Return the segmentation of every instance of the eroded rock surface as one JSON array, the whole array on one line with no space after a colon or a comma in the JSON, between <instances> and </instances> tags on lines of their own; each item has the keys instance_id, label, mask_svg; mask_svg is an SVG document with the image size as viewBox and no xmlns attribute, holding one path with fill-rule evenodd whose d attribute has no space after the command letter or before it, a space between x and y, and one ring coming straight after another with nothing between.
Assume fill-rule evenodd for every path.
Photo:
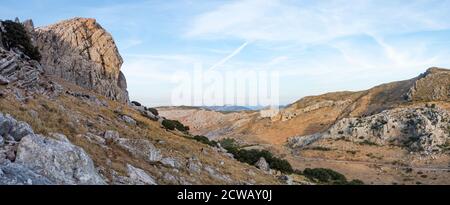
<instances>
[{"instance_id":1,"label":"eroded rock surface","mask_svg":"<svg viewBox=\"0 0 450 205\"><path fill-rule=\"evenodd\" d=\"M104 180L100 176L94 166L93 162L86 152L81 148L72 144L64 135L56 133L52 133L58 140L35 134L31 128L27 123L16 120L9 115L4 115L0 112L0 137L3 141L0 145L0 157L3 157L0 161L0 184L105 184Z\"/></svg>"},{"instance_id":2,"label":"eroded rock surface","mask_svg":"<svg viewBox=\"0 0 450 205\"><path fill-rule=\"evenodd\" d=\"M382 145L393 145L405 147L413 151L421 152L427 154L440 151L449 145L450 139L450 115L448 111L438 108L401 108L383 111L381 113L366 117L354 118L346 118L341 120L336 123L326 132L307 136L291 137L288 143L293 147L304 147L320 139L326 138L337 139L343 139L358 143Z\"/></svg>"},{"instance_id":3,"label":"eroded rock surface","mask_svg":"<svg viewBox=\"0 0 450 205\"><path fill-rule=\"evenodd\" d=\"M41 62L47 73L52 74L74 83L82 87L97 91L97 92L110 98L122 102L128 102L128 95L125 76L121 73L120 69L123 62L116 45L111 35L97 23L95 19L81 18L76 18L68 20L42 28L36 29L36 40L42 56Z\"/></svg>"}]
</instances>

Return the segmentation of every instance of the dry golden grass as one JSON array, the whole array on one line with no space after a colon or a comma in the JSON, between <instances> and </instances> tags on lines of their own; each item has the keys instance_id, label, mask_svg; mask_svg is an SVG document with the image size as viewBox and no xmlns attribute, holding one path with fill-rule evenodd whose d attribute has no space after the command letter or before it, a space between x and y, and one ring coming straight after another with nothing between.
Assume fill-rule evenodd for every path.
<instances>
[{"instance_id":1,"label":"dry golden grass","mask_svg":"<svg viewBox=\"0 0 450 205\"><path fill-rule=\"evenodd\" d=\"M74 85L59 81L66 89L87 93L107 102L107 107L84 101L72 96L63 94L53 100L42 96L35 96L23 102L17 101L15 97L10 94L0 99L0 112L10 114L18 120L29 123L36 133L40 134L59 133L65 134L72 143L81 147L90 155L97 167L104 167L109 169L101 169L101 173L111 181L113 173L108 170L111 168L121 175L126 175L126 165L129 164L142 169L159 179L158 182L162 184L171 183L160 180L166 172L176 176L181 177L194 184L222 184L226 182L211 177L207 173L195 174L190 173L184 168L176 172L171 168L165 167L160 164L150 164L141 159L134 157L129 153L110 142L107 149L89 141L82 135L88 132L98 135L102 135L104 131L112 130L118 131L123 138L138 139L147 139L160 149L164 157L174 157L185 163L191 156L197 156L203 165L218 168L220 174L228 175L235 182L252 180L258 184L276 184L280 182L272 176L266 174L252 166L244 164L218 153L208 146L184 137L180 134L163 129L160 124L145 117L135 110L127 106L104 98ZM120 115L128 115L138 122L136 126L129 125L120 120ZM35 118L29 111L35 110L39 117ZM250 170L255 174L249 174L244 170Z\"/></svg>"}]
</instances>

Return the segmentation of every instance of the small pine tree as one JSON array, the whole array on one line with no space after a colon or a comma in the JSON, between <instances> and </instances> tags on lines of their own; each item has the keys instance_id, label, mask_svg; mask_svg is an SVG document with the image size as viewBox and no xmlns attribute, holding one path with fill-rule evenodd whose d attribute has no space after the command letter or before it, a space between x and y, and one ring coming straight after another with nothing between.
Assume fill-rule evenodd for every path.
<instances>
[{"instance_id":1,"label":"small pine tree","mask_svg":"<svg viewBox=\"0 0 450 205\"><path fill-rule=\"evenodd\" d=\"M41 61L41 56L39 51L38 48L32 45L30 37L27 33L24 27L21 23L17 23L9 20L7 21L3 21L2 23L5 28L6 32L7 33L3 33L4 41L4 45L7 49L16 48L20 50L26 55L32 59L37 61Z\"/></svg>"}]
</instances>

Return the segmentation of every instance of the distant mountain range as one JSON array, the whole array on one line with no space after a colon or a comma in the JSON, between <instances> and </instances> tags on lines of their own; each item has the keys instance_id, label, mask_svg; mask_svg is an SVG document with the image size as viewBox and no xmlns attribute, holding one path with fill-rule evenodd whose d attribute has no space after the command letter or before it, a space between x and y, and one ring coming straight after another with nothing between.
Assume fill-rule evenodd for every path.
<instances>
[{"instance_id":1,"label":"distant mountain range","mask_svg":"<svg viewBox=\"0 0 450 205\"><path fill-rule=\"evenodd\" d=\"M219 112L232 112L249 111L254 111L261 110L267 108L267 106L243 106L229 105L226 105L222 106L202 106L201 108ZM286 107L285 105L281 105L278 107L282 108Z\"/></svg>"}]
</instances>

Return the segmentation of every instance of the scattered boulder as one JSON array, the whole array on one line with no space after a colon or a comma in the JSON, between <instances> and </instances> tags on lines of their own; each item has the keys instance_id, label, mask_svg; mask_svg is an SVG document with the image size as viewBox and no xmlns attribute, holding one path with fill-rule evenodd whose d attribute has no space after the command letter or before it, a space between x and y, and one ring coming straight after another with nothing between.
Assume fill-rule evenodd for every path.
<instances>
[{"instance_id":1,"label":"scattered boulder","mask_svg":"<svg viewBox=\"0 0 450 205\"><path fill-rule=\"evenodd\" d=\"M118 174L115 170L111 170L112 179L111 184L118 185L157 185L156 181L153 177L149 175L143 170L135 167L129 164L127 164L127 176L123 176Z\"/></svg>"},{"instance_id":2,"label":"scattered boulder","mask_svg":"<svg viewBox=\"0 0 450 205\"><path fill-rule=\"evenodd\" d=\"M21 122L16 120L8 114L4 115L0 112L0 135L4 136L5 137L10 137L15 140L19 141L24 137L29 134L33 134L33 130L32 129L27 123Z\"/></svg>"},{"instance_id":3,"label":"scattered boulder","mask_svg":"<svg viewBox=\"0 0 450 205\"><path fill-rule=\"evenodd\" d=\"M105 145L106 143L106 139L97 135L91 133L87 133L83 135L80 135L85 138L90 142L100 145Z\"/></svg>"},{"instance_id":4,"label":"scattered boulder","mask_svg":"<svg viewBox=\"0 0 450 205\"><path fill-rule=\"evenodd\" d=\"M156 181L143 170L132 166L133 165L127 164L127 169L130 181L131 181L131 184L138 185L157 185Z\"/></svg>"},{"instance_id":5,"label":"scattered boulder","mask_svg":"<svg viewBox=\"0 0 450 205\"><path fill-rule=\"evenodd\" d=\"M228 176L222 174L214 168L210 166L205 166L204 169L212 178L228 183L232 181Z\"/></svg>"},{"instance_id":6,"label":"scattered boulder","mask_svg":"<svg viewBox=\"0 0 450 205\"><path fill-rule=\"evenodd\" d=\"M148 162L153 163L161 161L162 157L160 150L159 150L151 143L147 140L143 139L134 139L118 138L118 139L114 141L117 145L123 149L128 151L129 152L135 157L142 158Z\"/></svg>"},{"instance_id":7,"label":"scattered boulder","mask_svg":"<svg viewBox=\"0 0 450 205\"><path fill-rule=\"evenodd\" d=\"M264 171L269 172L270 170L269 164L267 162L264 157L261 157L255 164L255 166Z\"/></svg>"},{"instance_id":8,"label":"scattered boulder","mask_svg":"<svg viewBox=\"0 0 450 205\"><path fill-rule=\"evenodd\" d=\"M198 174L201 173L202 165L199 161L197 157L194 156L194 157L189 158L188 163L187 161L187 166L188 170L192 173Z\"/></svg>"},{"instance_id":9,"label":"scattered boulder","mask_svg":"<svg viewBox=\"0 0 450 205\"><path fill-rule=\"evenodd\" d=\"M152 112L148 111L142 111L141 114L146 117L150 119L150 120L157 121L159 120L159 117L153 114Z\"/></svg>"},{"instance_id":10,"label":"scattered boulder","mask_svg":"<svg viewBox=\"0 0 450 205\"><path fill-rule=\"evenodd\" d=\"M135 120L132 118L126 115L124 115L121 117L123 121L130 125L136 126L135 125L137 124Z\"/></svg>"},{"instance_id":11,"label":"scattered boulder","mask_svg":"<svg viewBox=\"0 0 450 205\"><path fill-rule=\"evenodd\" d=\"M30 134L23 138L20 142L17 150L16 163L20 164L52 180L57 184L105 184L104 180L99 175L96 170L92 161L84 150L70 143L47 138L40 135Z\"/></svg>"},{"instance_id":12,"label":"scattered boulder","mask_svg":"<svg viewBox=\"0 0 450 205\"><path fill-rule=\"evenodd\" d=\"M179 183L176 177L171 174L167 172L166 172L163 177L163 180L168 183L171 184L177 184Z\"/></svg>"},{"instance_id":13,"label":"scattered boulder","mask_svg":"<svg viewBox=\"0 0 450 205\"><path fill-rule=\"evenodd\" d=\"M168 158L163 158L161 161L162 164L169 167L174 168L181 168L181 163L180 165L179 161L174 158L166 157Z\"/></svg>"},{"instance_id":14,"label":"scattered boulder","mask_svg":"<svg viewBox=\"0 0 450 205\"><path fill-rule=\"evenodd\" d=\"M115 141L119 139L120 137L119 133L117 131L109 130L105 132L103 137L104 137L106 141Z\"/></svg>"}]
</instances>

